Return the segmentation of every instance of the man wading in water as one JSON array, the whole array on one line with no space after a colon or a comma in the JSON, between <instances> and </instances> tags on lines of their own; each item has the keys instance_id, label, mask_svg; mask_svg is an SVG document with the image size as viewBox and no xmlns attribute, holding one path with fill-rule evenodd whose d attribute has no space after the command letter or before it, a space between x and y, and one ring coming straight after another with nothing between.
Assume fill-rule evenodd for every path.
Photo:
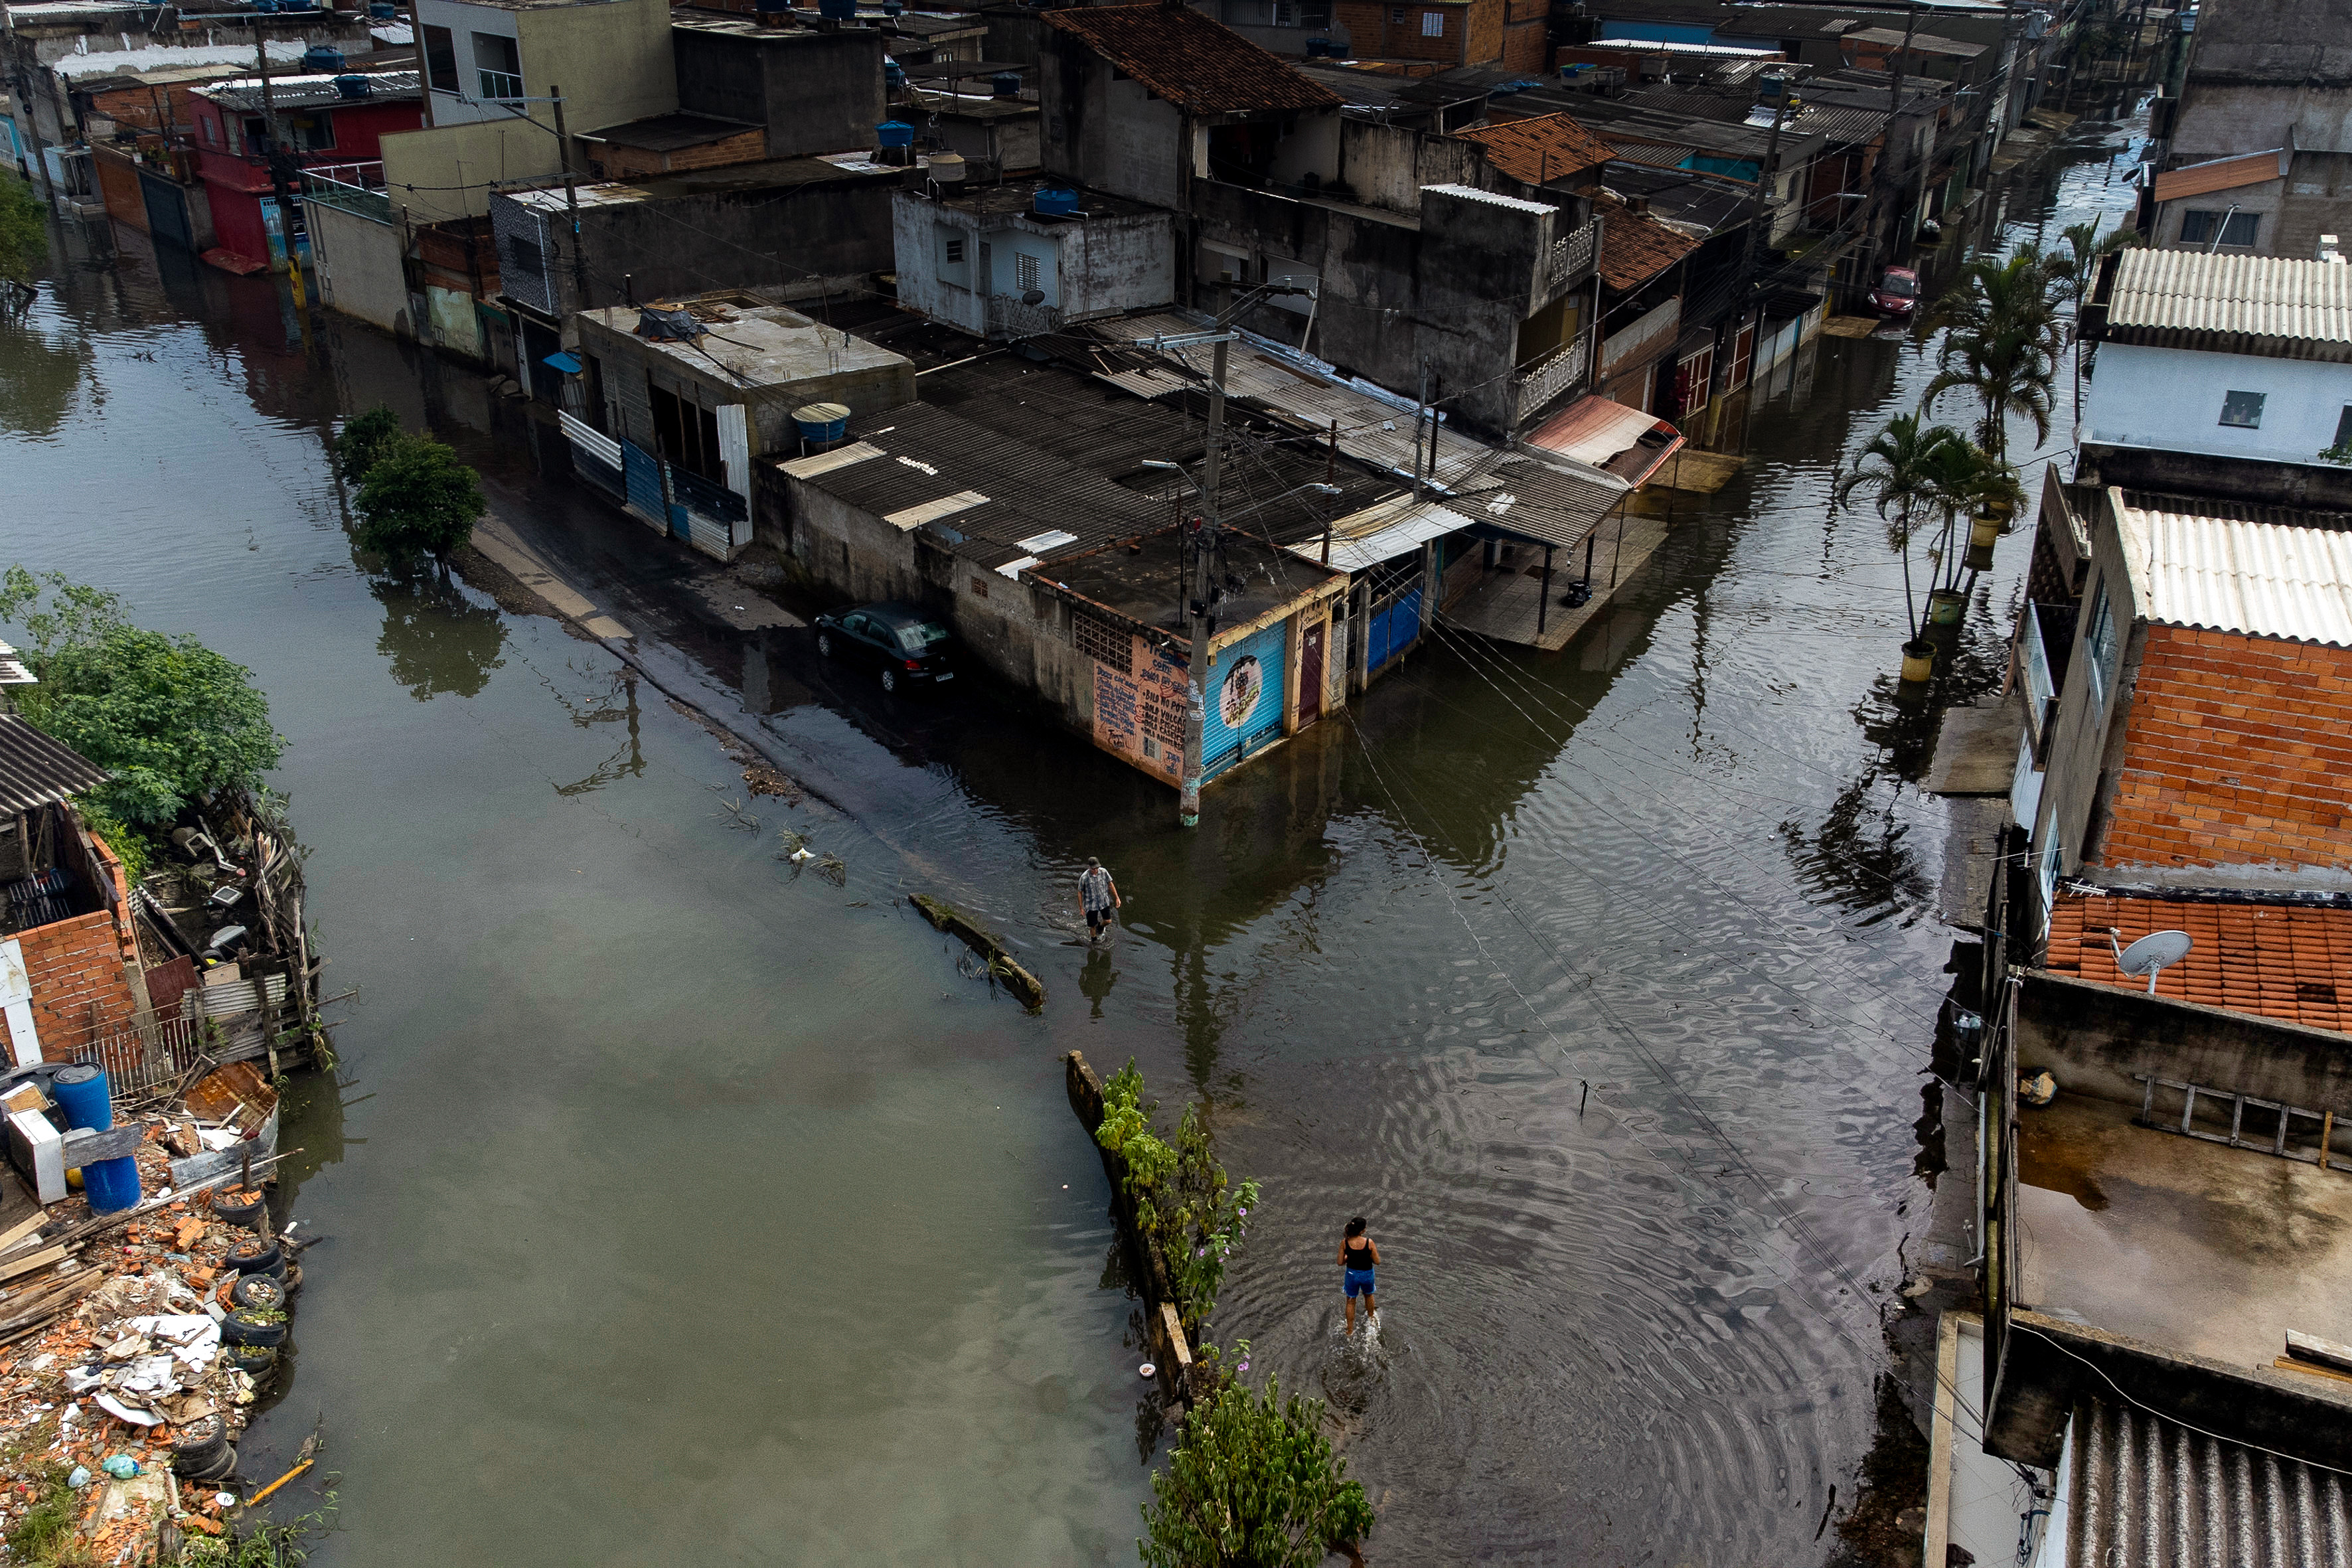
<instances>
[{"instance_id":1,"label":"man wading in water","mask_svg":"<svg viewBox=\"0 0 2352 1568\"><path fill-rule=\"evenodd\" d=\"M1078 879L1081 902L1088 924L1090 943L1098 941L1102 932L1112 921L1114 909L1123 907L1123 902L1111 875L1096 858L1089 857L1087 869Z\"/></svg>"},{"instance_id":2,"label":"man wading in water","mask_svg":"<svg viewBox=\"0 0 2352 1568\"><path fill-rule=\"evenodd\" d=\"M1360 1216L1349 1220L1337 1258L1344 1270L1343 1282L1346 1300L1346 1334L1352 1335L1355 1326L1355 1301L1360 1293L1364 1300L1366 1324L1369 1331L1377 1310L1374 1270L1380 1260L1377 1246L1366 1234L1366 1221Z\"/></svg>"}]
</instances>

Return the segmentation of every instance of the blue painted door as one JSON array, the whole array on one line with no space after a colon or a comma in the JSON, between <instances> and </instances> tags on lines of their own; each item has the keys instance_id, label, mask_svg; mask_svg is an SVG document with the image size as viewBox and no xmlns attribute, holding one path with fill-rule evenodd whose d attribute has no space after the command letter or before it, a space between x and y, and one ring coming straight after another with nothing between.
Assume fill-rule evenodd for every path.
<instances>
[{"instance_id":1,"label":"blue painted door","mask_svg":"<svg viewBox=\"0 0 2352 1568\"><path fill-rule=\"evenodd\" d=\"M1241 645L1219 650L1207 697L1202 752L1204 777L1214 776L1281 733L1285 701L1286 626L1280 622L1258 631Z\"/></svg>"},{"instance_id":2,"label":"blue painted door","mask_svg":"<svg viewBox=\"0 0 2352 1568\"><path fill-rule=\"evenodd\" d=\"M1371 616L1367 648L1367 671L1377 670L1417 638L1420 630L1422 590L1417 586L1376 609Z\"/></svg>"}]
</instances>

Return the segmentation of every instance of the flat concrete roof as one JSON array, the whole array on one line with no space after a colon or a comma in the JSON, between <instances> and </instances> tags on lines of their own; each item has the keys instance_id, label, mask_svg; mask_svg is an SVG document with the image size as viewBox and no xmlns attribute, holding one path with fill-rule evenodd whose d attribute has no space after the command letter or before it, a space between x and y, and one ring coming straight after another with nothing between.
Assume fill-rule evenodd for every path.
<instances>
[{"instance_id":1,"label":"flat concrete roof","mask_svg":"<svg viewBox=\"0 0 2352 1568\"><path fill-rule=\"evenodd\" d=\"M899 178L905 171L806 157L792 157L577 185L575 194L580 208L677 199L721 193L778 189L839 180ZM498 193L522 205L547 213L563 213L569 204L561 184Z\"/></svg>"},{"instance_id":2,"label":"flat concrete roof","mask_svg":"<svg viewBox=\"0 0 2352 1568\"><path fill-rule=\"evenodd\" d=\"M2046 1108L2021 1107L2018 1204L2019 1300L2032 1310L2236 1365L2269 1368L2290 1330L2339 1342L2352 1340L2352 1173L2268 1153L2271 1122L2249 1109L2246 1131L2266 1146L2235 1149L2131 1123L2136 1108L2065 1094ZM2308 1152L2317 1130L2298 1119L2293 1139ZM2160 1093L2156 1114L2179 1118L2179 1097Z\"/></svg>"},{"instance_id":3,"label":"flat concrete roof","mask_svg":"<svg viewBox=\"0 0 2352 1568\"><path fill-rule=\"evenodd\" d=\"M708 329L690 342L636 337L640 311L628 306L581 312L612 332L633 337L645 352L662 353L696 378L740 387L773 387L911 364L904 356L781 306L742 310L698 302L695 310L724 318L704 321Z\"/></svg>"}]
</instances>

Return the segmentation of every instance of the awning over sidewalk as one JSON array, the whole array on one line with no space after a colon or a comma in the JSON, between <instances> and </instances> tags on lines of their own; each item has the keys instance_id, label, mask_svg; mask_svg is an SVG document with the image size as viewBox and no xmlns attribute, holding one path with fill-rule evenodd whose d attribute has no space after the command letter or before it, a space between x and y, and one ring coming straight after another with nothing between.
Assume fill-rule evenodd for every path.
<instances>
[{"instance_id":1,"label":"awning over sidewalk","mask_svg":"<svg viewBox=\"0 0 2352 1568\"><path fill-rule=\"evenodd\" d=\"M1598 395L1587 395L1577 400L1525 437L1526 444L1586 463L1636 487L1646 481L1684 443L1684 437L1668 422Z\"/></svg>"}]
</instances>

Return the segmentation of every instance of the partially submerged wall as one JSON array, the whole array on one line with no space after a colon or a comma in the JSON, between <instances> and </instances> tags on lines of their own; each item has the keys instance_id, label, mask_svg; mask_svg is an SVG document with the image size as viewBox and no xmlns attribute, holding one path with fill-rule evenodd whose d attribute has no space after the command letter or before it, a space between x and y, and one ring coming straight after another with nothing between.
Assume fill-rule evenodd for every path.
<instances>
[{"instance_id":1,"label":"partially submerged wall","mask_svg":"<svg viewBox=\"0 0 2352 1568\"><path fill-rule=\"evenodd\" d=\"M2352 1112L2352 1037L2033 970L2023 973L2019 998L2016 1054L2021 1074L2051 1070L2063 1091L2138 1107L2146 1088L2134 1075L2147 1074L2315 1110ZM2160 1102L2177 1107L2177 1100L2167 1095Z\"/></svg>"}]
</instances>

